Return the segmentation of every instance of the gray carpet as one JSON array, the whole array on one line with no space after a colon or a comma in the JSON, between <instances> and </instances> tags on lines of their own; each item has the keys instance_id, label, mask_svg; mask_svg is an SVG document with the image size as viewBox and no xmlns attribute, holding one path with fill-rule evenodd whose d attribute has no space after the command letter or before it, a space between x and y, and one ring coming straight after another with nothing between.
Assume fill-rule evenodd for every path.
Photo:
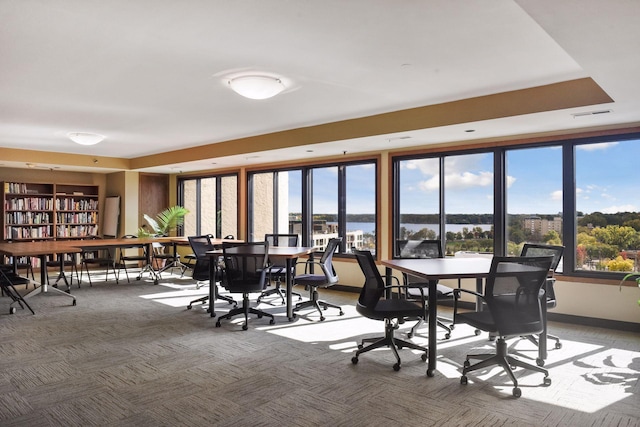
<instances>
[{"instance_id":1,"label":"gray carpet","mask_svg":"<svg viewBox=\"0 0 640 427\"><path fill-rule=\"evenodd\" d=\"M507 378L498 368L469 374L469 385L459 385L460 368L467 352L492 349L493 344L464 325L457 325L450 340L440 340L437 376L429 379L419 353L401 349L402 369L394 373L392 353L387 348L364 354L356 366L350 361L359 338L382 334L383 323L360 318L353 307L357 294L328 291L321 294L329 300L343 305L345 316L329 308L326 322L318 322L318 314L307 310L294 322L287 322L281 305L264 303L259 306L276 313L276 325L270 326L268 318L252 319L248 331L241 331L241 320L225 321L219 329L200 304L187 311L187 302L207 293L207 287L196 290L192 280L166 276L159 286L146 281L128 283L101 282L72 288L78 306L63 296L54 294L37 295L29 300L37 315L18 309L17 314L9 315L9 298L0 298L0 426L387 426L462 425L640 426L640 337L631 333L553 323L549 328L563 339L563 349L551 351L547 364L551 371L552 385L544 388L541 374L520 372L522 397L514 400ZM523 358L536 358L533 344L515 339L511 343ZM224 313L230 306L218 301L216 311ZM412 324L405 324L399 332L402 336ZM414 339L426 344L425 336Z\"/></svg>"}]
</instances>

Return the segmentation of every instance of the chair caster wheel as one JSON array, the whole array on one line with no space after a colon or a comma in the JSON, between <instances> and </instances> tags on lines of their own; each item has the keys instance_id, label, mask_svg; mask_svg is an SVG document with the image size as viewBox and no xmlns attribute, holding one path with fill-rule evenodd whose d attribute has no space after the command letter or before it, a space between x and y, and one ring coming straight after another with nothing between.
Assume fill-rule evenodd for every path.
<instances>
[{"instance_id":1,"label":"chair caster wheel","mask_svg":"<svg viewBox=\"0 0 640 427\"><path fill-rule=\"evenodd\" d=\"M245 324L242 326L242 330L246 331L247 329L248 331L248 325Z\"/></svg>"},{"instance_id":2,"label":"chair caster wheel","mask_svg":"<svg viewBox=\"0 0 640 427\"><path fill-rule=\"evenodd\" d=\"M395 370L396 372L400 370L401 366L399 363L397 363L393 365L394 372Z\"/></svg>"},{"instance_id":3,"label":"chair caster wheel","mask_svg":"<svg viewBox=\"0 0 640 427\"><path fill-rule=\"evenodd\" d=\"M468 384L468 380L467 376L463 375L464 376L461 376L460 380L460 384L462 385L466 385Z\"/></svg>"},{"instance_id":4,"label":"chair caster wheel","mask_svg":"<svg viewBox=\"0 0 640 427\"><path fill-rule=\"evenodd\" d=\"M537 366L542 367L543 367L545 363L544 359L538 358L537 357L536 362Z\"/></svg>"},{"instance_id":5,"label":"chair caster wheel","mask_svg":"<svg viewBox=\"0 0 640 427\"><path fill-rule=\"evenodd\" d=\"M269 323L272 325L275 324L275 320L273 319L271 319Z\"/></svg>"},{"instance_id":6,"label":"chair caster wheel","mask_svg":"<svg viewBox=\"0 0 640 427\"><path fill-rule=\"evenodd\" d=\"M354 356L351 360L352 364L355 364L353 365L357 364L359 359L357 359L359 358Z\"/></svg>"},{"instance_id":7,"label":"chair caster wheel","mask_svg":"<svg viewBox=\"0 0 640 427\"><path fill-rule=\"evenodd\" d=\"M481 331L477 329L474 331L475 336L476 335L477 336L481 334Z\"/></svg>"},{"instance_id":8,"label":"chair caster wheel","mask_svg":"<svg viewBox=\"0 0 640 427\"><path fill-rule=\"evenodd\" d=\"M421 360L424 362L426 362L428 357L429 356L425 353L424 352L421 356Z\"/></svg>"},{"instance_id":9,"label":"chair caster wheel","mask_svg":"<svg viewBox=\"0 0 640 427\"><path fill-rule=\"evenodd\" d=\"M342 311L340 311L339 316L343 316L344 314L344 312Z\"/></svg>"},{"instance_id":10,"label":"chair caster wheel","mask_svg":"<svg viewBox=\"0 0 640 427\"><path fill-rule=\"evenodd\" d=\"M74 299L72 303L72 306L76 306L77 304L76 300Z\"/></svg>"},{"instance_id":11,"label":"chair caster wheel","mask_svg":"<svg viewBox=\"0 0 640 427\"><path fill-rule=\"evenodd\" d=\"M450 335L451 337L450 333L446 333L444 337L446 338L444 339L450 339Z\"/></svg>"},{"instance_id":12,"label":"chair caster wheel","mask_svg":"<svg viewBox=\"0 0 640 427\"><path fill-rule=\"evenodd\" d=\"M463 367L466 369L470 367L471 365L469 361L470 360L465 360L463 364Z\"/></svg>"},{"instance_id":13,"label":"chair caster wheel","mask_svg":"<svg viewBox=\"0 0 640 427\"><path fill-rule=\"evenodd\" d=\"M324 321L325 319L325 317L321 316L320 319L320 321Z\"/></svg>"},{"instance_id":14,"label":"chair caster wheel","mask_svg":"<svg viewBox=\"0 0 640 427\"><path fill-rule=\"evenodd\" d=\"M427 371L427 376L430 377L434 377L434 375L435 375L433 370L429 369Z\"/></svg>"},{"instance_id":15,"label":"chair caster wheel","mask_svg":"<svg viewBox=\"0 0 640 427\"><path fill-rule=\"evenodd\" d=\"M408 334L407 332L407 338L410 339L414 336L413 335L410 331Z\"/></svg>"},{"instance_id":16,"label":"chair caster wheel","mask_svg":"<svg viewBox=\"0 0 640 427\"><path fill-rule=\"evenodd\" d=\"M192 308L191 304L190 306L189 304L186 308L188 309L186 310L191 310Z\"/></svg>"},{"instance_id":17,"label":"chair caster wheel","mask_svg":"<svg viewBox=\"0 0 640 427\"><path fill-rule=\"evenodd\" d=\"M262 314L258 314L257 317L259 319L260 319L264 316Z\"/></svg>"},{"instance_id":18,"label":"chair caster wheel","mask_svg":"<svg viewBox=\"0 0 640 427\"><path fill-rule=\"evenodd\" d=\"M217 321L215 325L215 327L221 327L221 322L219 321Z\"/></svg>"},{"instance_id":19,"label":"chair caster wheel","mask_svg":"<svg viewBox=\"0 0 640 427\"><path fill-rule=\"evenodd\" d=\"M357 347L359 350L363 348L363 345L362 344L358 344Z\"/></svg>"},{"instance_id":20,"label":"chair caster wheel","mask_svg":"<svg viewBox=\"0 0 640 427\"><path fill-rule=\"evenodd\" d=\"M9 312L9 314L15 314L17 309L15 308L17 307L10 307Z\"/></svg>"},{"instance_id":21,"label":"chair caster wheel","mask_svg":"<svg viewBox=\"0 0 640 427\"><path fill-rule=\"evenodd\" d=\"M558 342L556 342L555 347L555 349L561 349L562 347L562 343Z\"/></svg>"},{"instance_id":22,"label":"chair caster wheel","mask_svg":"<svg viewBox=\"0 0 640 427\"><path fill-rule=\"evenodd\" d=\"M402 350L403 346L399 344L397 346L398 350Z\"/></svg>"},{"instance_id":23,"label":"chair caster wheel","mask_svg":"<svg viewBox=\"0 0 640 427\"><path fill-rule=\"evenodd\" d=\"M543 381L543 384L546 386L550 386L552 382L550 377L545 377Z\"/></svg>"},{"instance_id":24,"label":"chair caster wheel","mask_svg":"<svg viewBox=\"0 0 640 427\"><path fill-rule=\"evenodd\" d=\"M517 398L521 397L521 392L520 388L516 387L514 387L513 392L513 396Z\"/></svg>"}]
</instances>

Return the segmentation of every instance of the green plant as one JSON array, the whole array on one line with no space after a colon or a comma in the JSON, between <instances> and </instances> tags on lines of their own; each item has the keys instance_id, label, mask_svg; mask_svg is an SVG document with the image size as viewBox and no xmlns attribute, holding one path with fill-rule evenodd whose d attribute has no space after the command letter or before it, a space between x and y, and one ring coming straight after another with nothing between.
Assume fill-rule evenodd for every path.
<instances>
[{"instance_id":1,"label":"green plant","mask_svg":"<svg viewBox=\"0 0 640 427\"><path fill-rule=\"evenodd\" d=\"M632 273L630 273L624 276L622 280L620 281L619 286L620 292L622 287L622 286L625 281L633 277L635 277L634 281L635 280L639 288L640 286L640 273L636 272ZM638 305L640 305L640 300L638 300Z\"/></svg>"},{"instance_id":2,"label":"green plant","mask_svg":"<svg viewBox=\"0 0 640 427\"><path fill-rule=\"evenodd\" d=\"M143 214L145 219L151 228L152 232L150 232L143 226L138 231L138 237L148 237L154 235L166 236L178 226L184 224L184 217L189 211L182 206L177 205L168 208L161 212L154 219L147 214Z\"/></svg>"}]
</instances>

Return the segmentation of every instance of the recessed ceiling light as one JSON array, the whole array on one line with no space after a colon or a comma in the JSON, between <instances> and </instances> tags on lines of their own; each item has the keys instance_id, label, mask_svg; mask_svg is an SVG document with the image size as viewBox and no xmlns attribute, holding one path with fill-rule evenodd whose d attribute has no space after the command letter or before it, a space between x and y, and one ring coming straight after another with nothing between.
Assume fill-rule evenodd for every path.
<instances>
[{"instance_id":1,"label":"recessed ceiling light","mask_svg":"<svg viewBox=\"0 0 640 427\"><path fill-rule=\"evenodd\" d=\"M587 112L575 113L571 115L575 118L579 117L595 115L611 113L613 111L609 109L605 110L599 110Z\"/></svg>"},{"instance_id":2,"label":"recessed ceiling light","mask_svg":"<svg viewBox=\"0 0 640 427\"><path fill-rule=\"evenodd\" d=\"M475 132L475 129L469 129L465 130L465 132L470 133Z\"/></svg>"}]
</instances>

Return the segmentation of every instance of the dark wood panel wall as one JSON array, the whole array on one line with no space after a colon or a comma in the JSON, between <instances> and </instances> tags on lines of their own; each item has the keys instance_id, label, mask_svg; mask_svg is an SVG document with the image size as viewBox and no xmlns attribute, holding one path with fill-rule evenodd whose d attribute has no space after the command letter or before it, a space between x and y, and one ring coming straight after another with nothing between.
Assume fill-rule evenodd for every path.
<instances>
[{"instance_id":1,"label":"dark wood panel wall","mask_svg":"<svg viewBox=\"0 0 640 427\"><path fill-rule=\"evenodd\" d=\"M139 177L139 222L140 226L147 224L143 216L145 213L154 218L160 212L169 207L169 176L162 174L143 174L141 173Z\"/></svg>"}]
</instances>

